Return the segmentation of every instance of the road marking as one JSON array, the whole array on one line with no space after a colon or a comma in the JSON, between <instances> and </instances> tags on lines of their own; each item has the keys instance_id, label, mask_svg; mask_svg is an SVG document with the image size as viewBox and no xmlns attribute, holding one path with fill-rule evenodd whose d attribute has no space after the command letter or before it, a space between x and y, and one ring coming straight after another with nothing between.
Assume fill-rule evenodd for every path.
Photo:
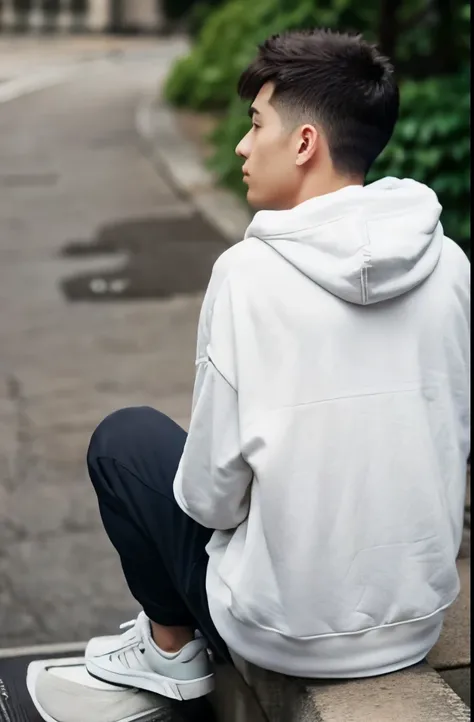
<instances>
[{"instance_id":1,"label":"road marking","mask_svg":"<svg viewBox=\"0 0 474 722\"><path fill-rule=\"evenodd\" d=\"M88 642L77 642L75 643L68 643L46 644L20 647L12 648L0 649L0 659L25 656L37 656L61 654L67 654L71 653L84 652Z\"/></svg>"}]
</instances>

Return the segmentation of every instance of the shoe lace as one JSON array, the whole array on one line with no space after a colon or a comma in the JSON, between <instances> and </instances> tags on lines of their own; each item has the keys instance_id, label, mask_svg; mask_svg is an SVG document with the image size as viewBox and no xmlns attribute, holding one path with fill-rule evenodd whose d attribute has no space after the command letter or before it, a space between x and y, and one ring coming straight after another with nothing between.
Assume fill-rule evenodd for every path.
<instances>
[{"instance_id":1,"label":"shoe lace","mask_svg":"<svg viewBox=\"0 0 474 722\"><path fill-rule=\"evenodd\" d=\"M120 624L119 628L122 629L126 629L132 627L136 624L137 620L136 618L129 621Z\"/></svg>"},{"instance_id":2,"label":"shoe lace","mask_svg":"<svg viewBox=\"0 0 474 722\"><path fill-rule=\"evenodd\" d=\"M145 649L142 639L136 628L138 619L133 619L123 623L118 628L126 630L122 635L123 643L128 643L132 646L137 644L140 651L143 653Z\"/></svg>"}]
</instances>

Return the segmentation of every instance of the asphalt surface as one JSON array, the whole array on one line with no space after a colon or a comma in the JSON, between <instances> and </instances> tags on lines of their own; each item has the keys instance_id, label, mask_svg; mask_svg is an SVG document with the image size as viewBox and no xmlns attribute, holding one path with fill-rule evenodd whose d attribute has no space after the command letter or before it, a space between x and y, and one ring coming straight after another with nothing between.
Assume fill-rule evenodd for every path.
<instances>
[{"instance_id":1,"label":"asphalt surface","mask_svg":"<svg viewBox=\"0 0 474 722\"><path fill-rule=\"evenodd\" d=\"M184 49L180 40L28 39L0 40L0 282L0 598L0 649L46 642L83 641L95 634L110 633L135 614L136 606L124 584L118 560L103 531L84 464L90 434L103 417L118 407L151 404L187 426L193 385L195 333L202 296L215 258L225 249L218 234L160 177L140 148L134 125L136 107L143 96L154 93L173 59Z\"/></svg>"}]
</instances>

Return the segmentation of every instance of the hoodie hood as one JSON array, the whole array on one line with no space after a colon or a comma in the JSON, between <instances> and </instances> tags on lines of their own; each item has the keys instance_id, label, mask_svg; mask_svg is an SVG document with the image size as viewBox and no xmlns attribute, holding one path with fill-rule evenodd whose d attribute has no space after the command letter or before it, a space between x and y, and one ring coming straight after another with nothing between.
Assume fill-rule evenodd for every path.
<instances>
[{"instance_id":1,"label":"hoodie hood","mask_svg":"<svg viewBox=\"0 0 474 722\"><path fill-rule=\"evenodd\" d=\"M336 192L309 200L288 211L258 211L247 230L245 238L257 238L269 245L292 265L317 284L342 299L357 304L371 304L397 297L413 289L429 277L437 265L441 252L444 234L440 221L441 207L435 193L423 184L407 179L386 178L366 186L350 186Z\"/></svg>"}]
</instances>

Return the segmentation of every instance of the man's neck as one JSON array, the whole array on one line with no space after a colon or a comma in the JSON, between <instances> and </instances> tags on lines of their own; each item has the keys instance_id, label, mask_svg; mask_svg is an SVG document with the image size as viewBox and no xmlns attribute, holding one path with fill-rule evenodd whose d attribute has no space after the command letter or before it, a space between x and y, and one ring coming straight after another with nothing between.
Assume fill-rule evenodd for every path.
<instances>
[{"instance_id":1,"label":"man's neck","mask_svg":"<svg viewBox=\"0 0 474 722\"><path fill-rule=\"evenodd\" d=\"M352 178L335 176L328 181L312 181L301 188L292 207L299 205L310 199L330 194L351 186L364 186L364 178Z\"/></svg>"}]
</instances>

